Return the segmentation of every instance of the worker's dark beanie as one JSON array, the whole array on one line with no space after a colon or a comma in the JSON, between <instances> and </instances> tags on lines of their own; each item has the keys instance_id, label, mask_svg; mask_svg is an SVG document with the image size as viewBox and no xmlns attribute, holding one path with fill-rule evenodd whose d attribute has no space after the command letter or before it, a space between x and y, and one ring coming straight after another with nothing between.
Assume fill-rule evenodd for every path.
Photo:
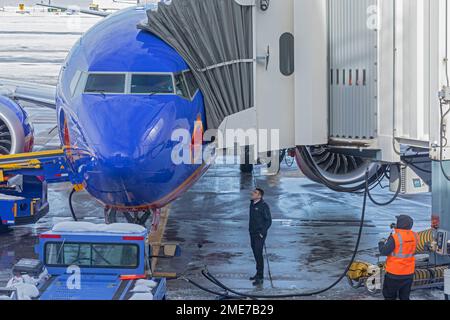
<instances>
[{"instance_id":1,"label":"worker's dark beanie","mask_svg":"<svg viewBox=\"0 0 450 320\"><path fill-rule=\"evenodd\" d=\"M397 216L397 229L407 230L411 230L413 226L414 222L412 218L410 216L404 215L399 215L401 216Z\"/></svg>"}]
</instances>

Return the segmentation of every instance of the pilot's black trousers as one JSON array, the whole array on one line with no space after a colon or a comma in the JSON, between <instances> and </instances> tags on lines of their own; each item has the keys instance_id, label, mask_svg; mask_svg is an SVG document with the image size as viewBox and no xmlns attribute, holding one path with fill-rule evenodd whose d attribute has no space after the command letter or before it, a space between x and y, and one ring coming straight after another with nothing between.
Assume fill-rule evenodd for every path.
<instances>
[{"instance_id":1,"label":"pilot's black trousers","mask_svg":"<svg viewBox=\"0 0 450 320\"><path fill-rule=\"evenodd\" d=\"M391 276L387 274L384 280L383 291L383 295L386 300L398 300L396 299L405 300L410 300L411 289L413 282L413 276L404 278L396 278L395 276Z\"/></svg>"},{"instance_id":2,"label":"pilot's black trousers","mask_svg":"<svg viewBox=\"0 0 450 320\"><path fill-rule=\"evenodd\" d=\"M264 264L263 251L266 238L265 234L262 239L260 235L261 234L255 234L251 233L250 236L251 243L251 247L253 252L256 263L256 278L259 279L263 279L264 277Z\"/></svg>"}]
</instances>

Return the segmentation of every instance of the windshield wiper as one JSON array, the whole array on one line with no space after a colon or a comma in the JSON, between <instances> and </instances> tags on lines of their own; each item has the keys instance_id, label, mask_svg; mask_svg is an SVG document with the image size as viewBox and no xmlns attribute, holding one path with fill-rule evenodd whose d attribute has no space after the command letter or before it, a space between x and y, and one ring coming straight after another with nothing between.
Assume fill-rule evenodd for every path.
<instances>
[{"instance_id":1,"label":"windshield wiper","mask_svg":"<svg viewBox=\"0 0 450 320\"><path fill-rule=\"evenodd\" d=\"M59 261L62 251L63 251L66 239L65 238L61 244L61 249L60 247L58 254L57 253L57 258L56 260L58 264L59 262Z\"/></svg>"},{"instance_id":2,"label":"windshield wiper","mask_svg":"<svg viewBox=\"0 0 450 320\"><path fill-rule=\"evenodd\" d=\"M104 99L106 97L106 93L105 95L106 91L104 90L88 90L84 92L87 94L101 94Z\"/></svg>"}]
</instances>

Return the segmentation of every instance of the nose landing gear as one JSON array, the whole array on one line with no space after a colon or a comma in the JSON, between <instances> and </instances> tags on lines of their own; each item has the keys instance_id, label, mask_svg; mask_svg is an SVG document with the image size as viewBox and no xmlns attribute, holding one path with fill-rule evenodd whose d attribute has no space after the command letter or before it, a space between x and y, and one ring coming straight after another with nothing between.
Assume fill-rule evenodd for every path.
<instances>
[{"instance_id":1,"label":"nose landing gear","mask_svg":"<svg viewBox=\"0 0 450 320\"><path fill-rule=\"evenodd\" d=\"M104 209L105 221L106 224L112 224L118 222L118 213L122 213L126 221L131 224L135 224L145 226L151 216L153 216L152 224L151 225L153 229L157 228L159 223L160 209L156 209L137 212L122 211L112 208L107 207Z\"/></svg>"}]
</instances>

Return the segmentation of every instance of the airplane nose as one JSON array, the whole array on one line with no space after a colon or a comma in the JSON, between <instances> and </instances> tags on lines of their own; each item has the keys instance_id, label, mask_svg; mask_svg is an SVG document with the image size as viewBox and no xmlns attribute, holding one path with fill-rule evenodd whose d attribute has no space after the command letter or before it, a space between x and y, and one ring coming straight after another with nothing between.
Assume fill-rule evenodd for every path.
<instances>
[{"instance_id":1,"label":"airplane nose","mask_svg":"<svg viewBox=\"0 0 450 320\"><path fill-rule=\"evenodd\" d=\"M173 130L180 128L189 129L189 120L177 121L176 116L180 106L170 101L164 102L160 99L152 99L148 97L138 98L128 96L126 100L120 97L111 98L93 97L89 104L92 112L82 112L80 121L89 150L95 155L94 160L84 174L87 191L107 205L137 206L147 204L160 199L161 193L166 194L171 193L169 184L176 171L176 166L171 160L173 145L171 138Z\"/></svg>"},{"instance_id":2,"label":"airplane nose","mask_svg":"<svg viewBox=\"0 0 450 320\"><path fill-rule=\"evenodd\" d=\"M84 112L80 121L82 123L87 142L99 161L107 163L112 167L119 169L138 165L152 157L157 157L165 141L170 138L170 124L174 122L172 118L171 106L150 97L105 97L89 97L91 102L87 103L92 109L90 113Z\"/></svg>"}]
</instances>

